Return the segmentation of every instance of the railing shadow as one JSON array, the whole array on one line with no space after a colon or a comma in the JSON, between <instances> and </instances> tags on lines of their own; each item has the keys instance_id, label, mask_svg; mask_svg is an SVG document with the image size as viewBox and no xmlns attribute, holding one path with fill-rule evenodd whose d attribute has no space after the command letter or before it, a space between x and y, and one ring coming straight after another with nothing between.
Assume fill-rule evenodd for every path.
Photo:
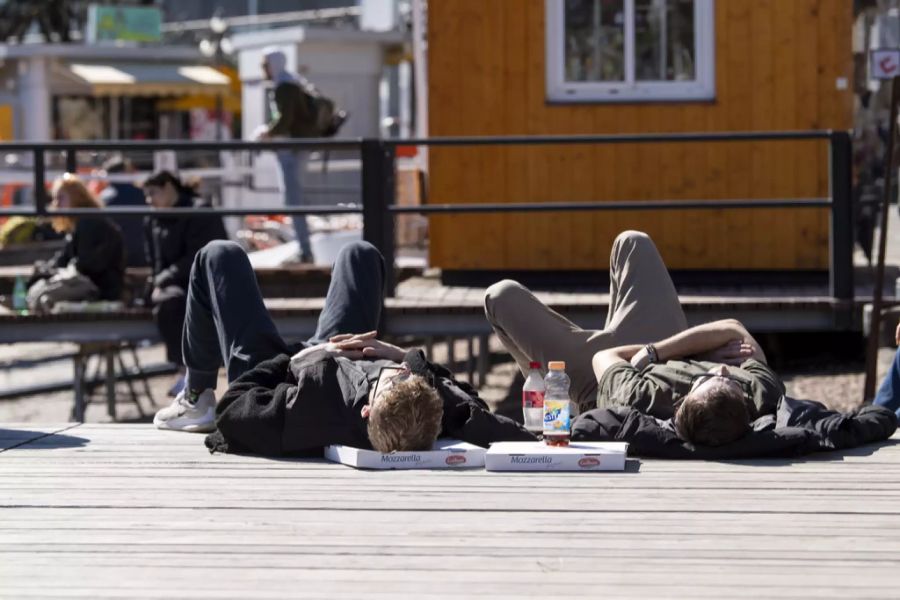
<instances>
[{"instance_id":1,"label":"railing shadow","mask_svg":"<svg viewBox=\"0 0 900 600\"><path fill-rule=\"evenodd\" d=\"M87 445L88 439L62 433L7 429L0 427L0 453L20 448L35 449L58 449L83 447Z\"/></svg>"}]
</instances>

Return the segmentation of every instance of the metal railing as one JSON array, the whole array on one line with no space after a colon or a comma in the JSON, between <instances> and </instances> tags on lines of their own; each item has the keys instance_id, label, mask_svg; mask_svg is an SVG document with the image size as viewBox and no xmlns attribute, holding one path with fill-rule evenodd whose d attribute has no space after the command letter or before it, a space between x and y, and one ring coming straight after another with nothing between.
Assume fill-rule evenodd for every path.
<instances>
[{"instance_id":1,"label":"metal railing","mask_svg":"<svg viewBox=\"0 0 900 600\"><path fill-rule=\"evenodd\" d=\"M848 301L854 299L851 187L852 142L848 131L817 131L692 133L617 135L453 137L398 139L357 138L334 140L308 139L256 142L241 141L199 142L188 141L15 142L0 144L0 152L29 152L33 154L33 166L35 203L33 208L0 209L0 215L46 216L51 213L66 216L97 214L93 209L47 210L45 152L65 153L67 171L76 172L78 151L112 151L121 152L172 150L179 151L356 150L361 154L362 205L326 206L273 206L246 208L155 209L151 208L103 208L104 213L113 216L137 215L182 216L203 214L236 215L279 214L298 215L363 214L363 238L381 250L387 265L393 265L395 257L395 217L399 214L461 214L465 213L602 211L619 210L752 209L829 207L831 212L829 274L829 293L835 300ZM479 146L672 143L776 141L827 140L829 145L829 198L764 199L619 201L452 204L429 204L421 206L396 206L395 201L396 146ZM387 269L386 292L391 297L395 290L393 269Z\"/></svg>"}]
</instances>

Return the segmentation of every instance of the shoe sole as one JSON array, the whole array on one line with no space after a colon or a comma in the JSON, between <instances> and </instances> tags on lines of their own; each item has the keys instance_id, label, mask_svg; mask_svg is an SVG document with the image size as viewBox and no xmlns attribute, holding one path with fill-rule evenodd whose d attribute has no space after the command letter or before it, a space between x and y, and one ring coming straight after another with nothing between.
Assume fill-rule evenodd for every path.
<instances>
[{"instance_id":1,"label":"shoe sole","mask_svg":"<svg viewBox=\"0 0 900 600\"><path fill-rule=\"evenodd\" d=\"M160 420L155 417L153 423L158 429L164 430L181 431L195 433L209 433L216 430L214 419L214 409L210 409L204 417L200 419L174 419L170 421L164 421Z\"/></svg>"}]
</instances>

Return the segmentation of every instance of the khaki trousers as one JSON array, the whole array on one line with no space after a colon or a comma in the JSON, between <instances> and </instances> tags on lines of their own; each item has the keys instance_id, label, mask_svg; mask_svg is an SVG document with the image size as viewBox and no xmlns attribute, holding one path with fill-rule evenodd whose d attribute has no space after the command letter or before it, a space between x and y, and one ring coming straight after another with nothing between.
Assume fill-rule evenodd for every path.
<instances>
[{"instance_id":1,"label":"khaki trousers","mask_svg":"<svg viewBox=\"0 0 900 600\"><path fill-rule=\"evenodd\" d=\"M644 344L655 342L685 330L687 323L671 278L653 241L643 232L627 231L615 238L610 259L610 301L605 327L601 330L586 330L573 323L541 302L526 288L515 281L504 280L488 288L484 300L486 315L494 330L523 373L527 374L530 361L538 361L546 371L548 361L561 360L566 361L566 371L572 381L571 395L581 411L596 407L597 382L592 369L592 357L596 352L623 345Z\"/></svg>"}]
</instances>

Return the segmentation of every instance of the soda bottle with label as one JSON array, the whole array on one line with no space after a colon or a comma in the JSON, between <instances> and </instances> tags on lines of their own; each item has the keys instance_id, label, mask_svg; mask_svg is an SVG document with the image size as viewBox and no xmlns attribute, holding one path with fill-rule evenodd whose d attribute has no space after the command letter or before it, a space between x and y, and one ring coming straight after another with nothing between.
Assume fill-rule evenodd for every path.
<instances>
[{"instance_id":1,"label":"soda bottle with label","mask_svg":"<svg viewBox=\"0 0 900 600\"><path fill-rule=\"evenodd\" d=\"M571 407L569 394L570 380L565 371L565 361L552 361L548 363L549 371L544 381L545 387L543 421L543 437L546 444L553 446L565 446L569 444L571 429L570 419L571 415Z\"/></svg>"},{"instance_id":2,"label":"soda bottle with label","mask_svg":"<svg viewBox=\"0 0 900 600\"><path fill-rule=\"evenodd\" d=\"M545 388L544 380L540 372L541 363L537 362L530 362L529 366L530 370L523 387L523 411L524 425L527 430L537 434L541 434L543 430L543 412Z\"/></svg>"},{"instance_id":3,"label":"soda bottle with label","mask_svg":"<svg viewBox=\"0 0 900 600\"><path fill-rule=\"evenodd\" d=\"M21 314L27 312L27 288L24 277L18 276L15 281L12 299L12 308L17 312Z\"/></svg>"}]
</instances>

